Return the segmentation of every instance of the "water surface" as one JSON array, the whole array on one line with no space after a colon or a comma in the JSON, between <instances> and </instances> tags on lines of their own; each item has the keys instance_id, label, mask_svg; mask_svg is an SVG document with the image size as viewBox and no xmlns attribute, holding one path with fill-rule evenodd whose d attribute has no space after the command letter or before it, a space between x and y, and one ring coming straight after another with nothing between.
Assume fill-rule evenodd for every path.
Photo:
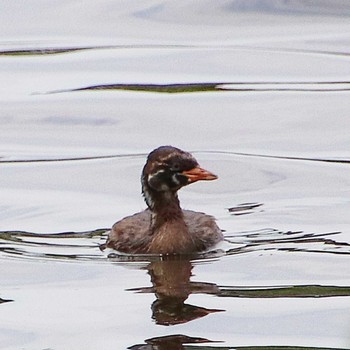
<instances>
[{"instance_id":1,"label":"water surface","mask_svg":"<svg viewBox=\"0 0 350 350\"><path fill-rule=\"evenodd\" d=\"M5 1L0 12L0 122L0 256L2 271L0 298L0 341L3 349L175 349L314 350L350 348L349 298L350 294L350 206L349 69L350 7L347 1L321 2L315 3L274 1L130 2L88 1L82 4L68 0L47 6L36 0L30 0L24 5ZM140 192L140 173L148 151L162 144L171 144L192 152L202 166L219 175L218 181L193 185L180 191L182 207L214 214L225 235L225 241L213 252L188 258L133 257L100 251L99 245L105 242L108 228L117 220L145 208Z\"/></svg>"}]
</instances>

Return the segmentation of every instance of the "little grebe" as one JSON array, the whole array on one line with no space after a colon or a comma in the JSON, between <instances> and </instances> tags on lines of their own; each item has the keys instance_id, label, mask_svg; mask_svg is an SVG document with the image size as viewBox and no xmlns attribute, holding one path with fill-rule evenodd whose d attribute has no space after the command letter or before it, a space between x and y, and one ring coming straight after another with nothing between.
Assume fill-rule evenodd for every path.
<instances>
[{"instance_id":1,"label":"little grebe","mask_svg":"<svg viewBox=\"0 0 350 350\"><path fill-rule=\"evenodd\" d=\"M216 180L217 176L199 167L198 163L191 154L171 146L163 146L154 150L149 154L142 172L142 192L148 208L142 212L129 216L114 224L110 232L105 246L125 253L154 254L185 254L203 251L209 248L223 239L222 233L212 217L202 213L181 209L177 193L180 188L200 180Z\"/></svg>"}]
</instances>

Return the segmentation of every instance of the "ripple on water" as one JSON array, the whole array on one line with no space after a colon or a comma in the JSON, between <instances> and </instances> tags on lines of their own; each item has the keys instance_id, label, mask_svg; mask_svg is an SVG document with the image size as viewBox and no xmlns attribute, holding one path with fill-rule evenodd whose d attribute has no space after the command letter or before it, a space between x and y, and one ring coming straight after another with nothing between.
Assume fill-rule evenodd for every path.
<instances>
[{"instance_id":1,"label":"ripple on water","mask_svg":"<svg viewBox=\"0 0 350 350\"><path fill-rule=\"evenodd\" d=\"M344 205L339 199L341 190L348 182L342 171L348 165L303 159L279 159L262 157L257 155L244 155L215 152L197 152L195 156L209 168L218 170L221 180L211 186L209 195L205 186L188 187L181 195L187 207L212 213L218 217L219 224L225 231L225 240L214 251L194 256L132 256L115 252L102 252L98 247L106 241L108 228L71 232L43 233L8 230L0 231L0 262L11 259L23 262L27 266L27 261L35 262L32 271L43 265L62 265L58 264L36 264L36 262L56 262L69 263L69 269L94 269L98 275L111 267L120 268L115 275L109 275L101 280L89 277L85 308L91 308L91 294L100 283L105 286L99 291L113 293L112 310L118 310L126 302L139 308L144 307L138 294L154 295L142 321L151 318L154 325L165 326L191 324L195 320L209 320L209 325L204 331L204 337L192 337L196 332L155 337L144 337L144 343L135 341L130 349L180 348L188 344L196 344L196 348L203 349L218 348L221 339L210 336L213 325L209 319L237 319L237 308L244 316L244 306L247 301L264 309L260 322L264 325L266 309L272 300L285 308L276 317L286 330L288 321L294 317L294 306L300 307L299 302L326 299L325 305L338 305L338 301L350 296L350 288L339 273L334 277L335 268L346 267L344 258L350 254L350 244L343 233L335 226L337 216L324 218L316 211L325 209L328 214ZM26 178L17 178L18 190L9 188L8 199L12 200L11 205L3 204L3 216L14 220L24 216L28 208L27 214L42 222L42 211L34 206L30 196L44 189L46 194L51 194L51 179L55 178L55 190L57 195L87 191L86 196L94 196L89 185L98 177L105 181L97 191L109 194L113 190L117 195L108 203L100 200L93 202L101 203L103 212L115 199L122 201L131 195L130 177L123 176L135 171L143 162L139 155L116 156L119 162L114 162L114 155L99 159L79 158L58 160L39 160L42 171L39 175L35 160L27 162L6 164L9 179L14 180L10 175L19 167L26 169ZM51 208L51 195L45 195L49 202L40 202L47 218L46 223L52 224L58 212ZM6 307L6 301L14 300L10 305L18 305L21 295L10 290L0 302ZM318 311L318 304L311 304L312 312L307 313L301 324L309 324ZM73 213L63 200L53 204L65 210L63 217L68 219ZM23 184L27 184L28 178L32 179L32 192L23 198ZM191 295L215 296L214 304L208 299L198 299L195 306ZM140 274L127 272L130 268L143 271L148 282L140 282ZM80 281L67 280L68 276L63 276L68 290L73 285L78 289ZM331 272L314 272L324 269L317 264L321 261L330 265ZM247 316L252 325L260 318L253 313ZM46 284L40 285L35 292L45 294ZM296 225L291 219L298 218L302 230L295 229ZM14 192L23 199L19 210ZM111 164L122 179L110 174ZM337 180L337 189L333 191L332 182L333 174ZM326 219L329 225L325 227L319 222ZM321 180L315 177L321 170L323 175ZM342 257L340 264L336 264L337 257ZM310 271L304 272L306 262ZM281 346L281 350L294 348ZM130 207L138 207L135 201ZM267 228L270 223L276 228ZM135 184L139 181L136 173ZM67 177L72 180L67 185ZM293 276L285 278L289 272ZM316 182L310 185L310 179ZM81 274L80 270L73 277ZM274 261L269 260L271 254Z\"/></svg>"},{"instance_id":2,"label":"ripple on water","mask_svg":"<svg viewBox=\"0 0 350 350\"><path fill-rule=\"evenodd\" d=\"M258 218L262 223L273 223L295 216L308 220L309 212L304 209L309 208L315 211L320 207L331 208L338 200L326 197L335 190L340 193L348 181L337 167L346 165L335 163L325 163L321 160L311 159L294 159L259 155L209 151L194 153L198 159L211 169L216 169L221 180L211 184L209 198L202 184L191 187L180 193L189 208L200 199L199 205L202 210L210 212L212 206L214 210L223 203L228 203L233 198L243 198L245 194L256 193L256 197L275 204L265 203L261 201L247 202L226 207L225 216L221 215L219 225L226 230L225 223L235 228L241 222L249 228L252 222ZM117 195L130 187L130 178L121 175L129 174L131 164L134 173L137 165L142 163L140 154L130 155L108 155L110 156L39 160L42 172L38 173L35 159L21 161L18 165L16 161L5 169L9 179L16 179L19 187L17 192L9 192L8 199L19 198L24 184L31 178L35 182L31 184L33 191L51 190L51 175L55 177L55 191L86 191L97 176L107 177L107 181L100 184L102 192L111 192L113 187ZM341 254L349 254L349 244L340 231L316 231L312 232L274 228L263 228L244 230L230 229L225 232L225 242L219 247L220 251L200 256L206 258L213 256L239 254L251 252L278 251ZM96 260L106 259L106 255L99 251L98 246L104 242L107 230L103 228L90 231L51 233L39 233L10 230L0 232L0 248L2 255L24 258L75 260L91 259ZM2 203L4 220L7 216L23 216L29 209L29 215L35 216L40 207L36 207L34 214L32 207L27 207L34 201L27 197L28 204L21 207ZM48 201L45 205L45 215L49 215L51 221L56 212ZM328 180L337 175L336 188ZM109 172L112 164L120 178ZM324 179L313 179L321 170ZM17 166L26 167L26 172L16 171ZM321 214L316 214L314 219L322 220ZM127 260L126 256L118 255L117 258ZM244 177L244 182L235 180ZM275 207L282 206L277 213ZM283 216L285 212L289 212L290 216ZM66 178L72 178L68 185ZM19 175L25 173L23 180ZM310 186L311 178L315 184ZM84 177L85 184L80 181ZM266 217L263 222L260 217ZM114 158L119 159L116 164ZM322 199L329 202L322 203Z\"/></svg>"},{"instance_id":3,"label":"ripple on water","mask_svg":"<svg viewBox=\"0 0 350 350\"><path fill-rule=\"evenodd\" d=\"M108 234L108 229L95 229L97 230L83 232L41 233L18 231L0 231L0 250L2 257L8 256L20 258L41 259L54 259L78 261L88 260L97 261L108 259L117 262L163 260L167 257L156 255L129 255L113 251L105 254L100 251L99 246L105 242ZM240 232L233 234L225 233L225 239L215 250L187 257L192 260L211 259L226 255L246 254L252 252L262 252L275 251L321 253L326 254L350 254L350 243L338 241L337 237L341 232L314 233L296 232L283 232L276 229L262 229L253 231Z\"/></svg>"}]
</instances>

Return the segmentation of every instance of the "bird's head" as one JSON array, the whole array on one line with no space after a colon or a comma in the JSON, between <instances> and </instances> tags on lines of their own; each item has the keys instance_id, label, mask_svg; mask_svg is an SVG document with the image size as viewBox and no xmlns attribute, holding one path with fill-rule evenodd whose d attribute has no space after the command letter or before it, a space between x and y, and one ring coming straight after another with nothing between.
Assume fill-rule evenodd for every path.
<instances>
[{"instance_id":1,"label":"bird's head","mask_svg":"<svg viewBox=\"0 0 350 350\"><path fill-rule=\"evenodd\" d=\"M161 146L151 152L148 156L147 161L143 169L142 176L142 183L143 191L147 204L150 206L147 200L147 191L152 190L158 192L170 192L175 193L182 187L200 180L213 180L217 179L217 176L210 172L200 167L195 158L189 153L171 146Z\"/></svg>"}]
</instances>

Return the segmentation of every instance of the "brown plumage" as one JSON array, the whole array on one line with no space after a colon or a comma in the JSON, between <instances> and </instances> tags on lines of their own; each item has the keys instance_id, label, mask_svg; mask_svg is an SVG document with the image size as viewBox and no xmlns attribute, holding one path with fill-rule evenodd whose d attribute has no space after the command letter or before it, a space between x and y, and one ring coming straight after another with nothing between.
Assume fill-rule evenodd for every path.
<instances>
[{"instance_id":1,"label":"brown plumage","mask_svg":"<svg viewBox=\"0 0 350 350\"><path fill-rule=\"evenodd\" d=\"M142 191L148 208L144 211L125 218L114 224L110 232L105 246L126 253L155 254L188 254L206 250L223 239L222 233L212 217L202 213L181 209L177 193L180 188L200 180L213 180L218 179L215 175L199 167L198 163L191 154L171 146L163 146L156 149L149 154L142 172Z\"/></svg>"}]
</instances>

